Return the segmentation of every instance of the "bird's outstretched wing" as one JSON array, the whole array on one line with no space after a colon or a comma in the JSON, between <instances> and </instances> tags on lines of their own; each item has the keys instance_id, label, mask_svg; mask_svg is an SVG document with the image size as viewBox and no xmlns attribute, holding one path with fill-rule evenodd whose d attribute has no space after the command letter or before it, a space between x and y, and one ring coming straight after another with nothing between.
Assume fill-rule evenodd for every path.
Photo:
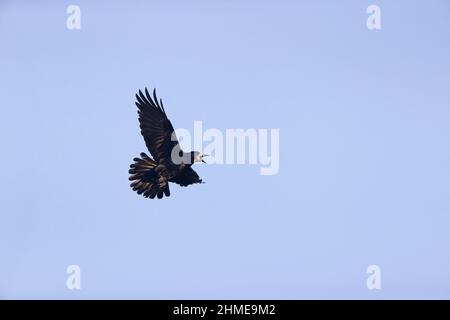
<instances>
[{"instance_id":1,"label":"bird's outstretched wing","mask_svg":"<svg viewBox=\"0 0 450 320\"><path fill-rule=\"evenodd\" d=\"M178 184L181 186L187 186L191 184L200 183L202 183L202 180L194 170L190 167L188 167L175 177L169 180L170 181Z\"/></svg>"},{"instance_id":2,"label":"bird's outstretched wing","mask_svg":"<svg viewBox=\"0 0 450 320\"><path fill-rule=\"evenodd\" d=\"M153 90L153 99L150 95L146 87L145 90L145 96L140 89L136 95L138 111L141 133L143 135L147 148L155 160L159 163L169 161L171 161L171 153L175 146L179 150L179 143L174 132L174 129L170 121L167 117L161 99L158 101L156 94L156 89Z\"/></svg>"}]
</instances>

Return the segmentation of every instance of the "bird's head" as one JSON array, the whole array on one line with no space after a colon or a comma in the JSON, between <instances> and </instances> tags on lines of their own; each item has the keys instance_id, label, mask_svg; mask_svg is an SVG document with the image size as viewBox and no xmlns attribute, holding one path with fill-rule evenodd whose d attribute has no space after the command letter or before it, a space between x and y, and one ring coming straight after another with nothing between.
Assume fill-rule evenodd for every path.
<instances>
[{"instance_id":1,"label":"bird's head","mask_svg":"<svg viewBox=\"0 0 450 320\"><path fill-rule=\"evenodd\" d=\"M205 154L201 154L203 153L197 151L193 151L192 153L191 151L191 157L192 161L191 162L192 164L196 162L200 162L207 163L202 159L207 156L209 155Z\"/></svg>"}]
</instances>

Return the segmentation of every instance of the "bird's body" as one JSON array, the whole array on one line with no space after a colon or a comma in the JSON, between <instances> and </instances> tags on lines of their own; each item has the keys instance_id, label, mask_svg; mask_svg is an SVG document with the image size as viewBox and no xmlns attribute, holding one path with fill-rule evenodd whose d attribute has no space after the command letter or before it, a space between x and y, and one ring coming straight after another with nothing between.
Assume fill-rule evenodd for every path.
<instances>
[{"instance_id":1,"label":"bird's body","mask_svg":"<svg viewBox=\"0 0 450 320\"><path fill-rule=\"evenodd\" d=\"M134 158L134 163L130 165L129 173L132 175L129 178L132 182L130 186L139 194L141 194L145 197L161 199L164 196L170 196L169 182L175 183L184 186L202 182L198 175L192 168L192 164L196 162L204 162L202 158L204 156L199 152L195 151L188 153L183 152L180 147L172 125L170 121L167 117L161 100L158 101L155 89L153 92L153 99L145 88L145 95L140 91L136 95L141 133L143 136L147 147L154 159L141 152L141 158Z\"/></svg>"}]
</instances>

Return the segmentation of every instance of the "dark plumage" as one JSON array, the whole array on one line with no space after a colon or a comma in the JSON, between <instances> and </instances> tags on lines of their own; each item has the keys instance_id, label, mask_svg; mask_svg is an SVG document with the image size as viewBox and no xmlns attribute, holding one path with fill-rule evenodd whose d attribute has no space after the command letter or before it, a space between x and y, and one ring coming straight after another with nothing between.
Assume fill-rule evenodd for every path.
<instances>
[{"instance_id":1,"label":"dark plumage","mask_svg":"<svg viewBox=\"0 0 450 320\"><path fill-rule=\"evenodd\" d=\"M196 151L185 154L181 149L173 127L165 112L162 101L157 98L155 88L153 91L153 98L145 87L145 96L140 89L136 95L140 127L147 148L153 157L153 159L144 153L140 154L141 158L134 158L134 163L130 165L129 171L131 184L132 189L145 197L162 199L164 195L170 197L169 181L183 186L202 182L198 175L191 167L194 162L204 162L202 158L206 156Z\"/></svg>"}]
</instances>

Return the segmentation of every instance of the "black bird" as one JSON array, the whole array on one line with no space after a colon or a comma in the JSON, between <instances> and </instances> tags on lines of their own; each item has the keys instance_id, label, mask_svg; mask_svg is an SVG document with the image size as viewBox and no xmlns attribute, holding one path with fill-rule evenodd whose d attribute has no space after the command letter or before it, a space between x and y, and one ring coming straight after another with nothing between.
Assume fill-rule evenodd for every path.
<instances>
[{"instance_id":1,"label":"black bird","mask_svg":"<svg viewBox=\"0 0 450 320\"><path fill-rule=\"evenodd\" d=\"M196 162L201 162L206 163L203 159L205 155L197 151L186 153L181 149L173 127L170 121L167 117L161 99L158 101L156 94L156 89L153 90L153 99L150 95L146 87L145 90L145 96L140 89L136 95L140 127L147 148L153 157L153 159L144 153L140 154L141 158L134 158L134 163L130 165L129 171L131 184L133 190L147 198L156 198L161 199L164 195L170 197L169 182L173 182L182 186L186 186L197 183L202 183L202 180L192 168L192 164Z\"/></svg>"}]
</instances>

